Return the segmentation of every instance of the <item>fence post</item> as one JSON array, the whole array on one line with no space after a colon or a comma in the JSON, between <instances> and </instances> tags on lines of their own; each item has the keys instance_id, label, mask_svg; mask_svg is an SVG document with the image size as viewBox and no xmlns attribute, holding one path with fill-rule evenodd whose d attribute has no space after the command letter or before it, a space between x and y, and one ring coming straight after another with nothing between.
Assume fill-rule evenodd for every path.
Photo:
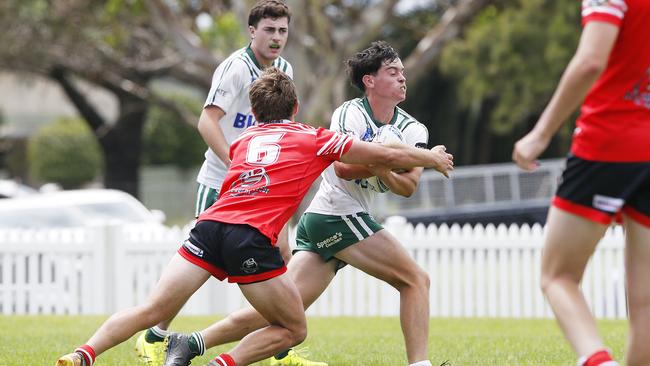
<instances>
[{"instance_id":1,"label":"fence post","mask_svg":"<svg viewBox=\"0 0 650 366\"><path fill-rule=\"evenodd\" d=\"M95 282L93 285L95 307L93 306L94 313L99 314L109 314L115 312L117 307L116 302L119 295L116 290L116 282L115 278L119 273L116 263L116 248L119 238L120 226L114 223L103 222L100 224L91 226L88 230L91 232L91 236L95 241L94 261L95 265L95 276L91 276L91 281Z\"/></svg>"}]
</instances>

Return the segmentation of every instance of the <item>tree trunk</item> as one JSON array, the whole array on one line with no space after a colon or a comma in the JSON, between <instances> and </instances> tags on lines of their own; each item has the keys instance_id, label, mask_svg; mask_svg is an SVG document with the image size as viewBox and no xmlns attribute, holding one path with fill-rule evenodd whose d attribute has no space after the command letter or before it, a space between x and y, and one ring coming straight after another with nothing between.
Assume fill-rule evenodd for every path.
<instances>
[{"instance_id":1,"label":"tree trunk","mask_svg":"<svg viewBox=\"0 0 650 366\"><path fill-rule=\"evenodd\" d=\"M140 99L126 97L120 99L120 112L115 125L103 136L98 137L105 156L105 170L104 183L105 187L124 191L139 198L139 170L142 147L142 135L148 107L148 102Z\"/></svg>"}]
</instances>

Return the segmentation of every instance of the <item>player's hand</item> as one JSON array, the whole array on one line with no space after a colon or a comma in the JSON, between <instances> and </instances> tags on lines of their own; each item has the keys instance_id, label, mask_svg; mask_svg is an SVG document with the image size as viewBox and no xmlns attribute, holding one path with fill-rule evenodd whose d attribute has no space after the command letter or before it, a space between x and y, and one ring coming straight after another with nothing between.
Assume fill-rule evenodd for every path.
<instances>
[{"instance_id":1,"label":"player's hand","mask_svg":"<svg viewBox=\"0 0 650 366\"><path fill-rule=\"evenodd\" d=\"M434 155L435 166L434 164L433 167L435 169L449 179L449 172L454 169L453 159L453 155L446 152L446 147L443 145L437 145L432 148L431 151Z\"/></svg>"},{"instance_id":2,"label":"player's hand","mask_svg":"<svg viewBox=\"0 0 650 366\"><path fill-rule=\"evenodd\" d=\"M537 159L539 156L546 148L550 142L550 138L546 138L542 134L532 131L515 143L512 155L513 160L522 170L531 171L535 169L540 165Z\"/></svg>"}]
</instances>

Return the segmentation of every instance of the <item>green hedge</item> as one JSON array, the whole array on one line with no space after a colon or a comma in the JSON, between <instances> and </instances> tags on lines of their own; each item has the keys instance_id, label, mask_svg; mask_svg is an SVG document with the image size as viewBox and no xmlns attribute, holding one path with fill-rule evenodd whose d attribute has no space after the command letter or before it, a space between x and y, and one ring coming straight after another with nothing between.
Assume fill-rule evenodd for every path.
<instances>
[{"instance_id":1,"label":"green hedge","mask_svg":"<svg viewBox=\"0 0 650 366\"><path fill-rule=\"evenodd\" d=\"M143 140L143 157L142 162L146 165L172 165L184 169L201 165L204 159L204 153L207 148L196 128L179 121L175 114L163 108L154 105L149 109L147 120L144 127ZM178 103L182 103L196 114L197 121L201 111L202 101L192 100L178 96L174 96Z\"/></svg>"},{"instance_id":2,"label":"green hedge","mask_svg":"<svg viewBox=\"0 0 650 366\"><path fill-rule=\"evenodd\" d=\"M37 133L28 142L28 159L32 178L42 182L52 182L57 183L65 189L77 188L94 180L103 166L103 157L98 144L91 131L83 120L76 118L61 118L39 129Z\"/></svg>"}]
</instances>

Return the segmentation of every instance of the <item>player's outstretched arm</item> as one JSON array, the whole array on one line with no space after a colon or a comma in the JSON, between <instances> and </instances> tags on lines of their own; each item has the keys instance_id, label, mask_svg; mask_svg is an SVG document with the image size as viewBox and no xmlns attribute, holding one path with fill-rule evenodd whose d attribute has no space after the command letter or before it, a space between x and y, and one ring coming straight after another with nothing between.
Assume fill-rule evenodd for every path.
<instances>
[{"instance_id":1,"label":"player's outstretched arm","mask_svg":"<svg viewBox=\"0 0 650 366\"><path fill-rule=\"evenodd\" d=\"M525 170L534 170L537 164L535 161L546 148L550 142L552 137L558 129L583 100L591 87L596 81L606 67L612 49L618 36L619 28L611 24L602 22L589 22L585 27L582 33L578 48L564 73L552 98L533 129L515 144L512 155L513 161L521 168Z\"/></svg>"},{"instance_id":2,"label":"player's outstretched arm","mask_svg":"<svg viewBox=\"0 0 650 366\"><path fill-rule=\"evenodd\" d=\"M401 144L391 144L385 145L355 140L350 148L341 158L341 162L352 164L372 164L383 165L392 169L409 169L417 167L430 167L435 169L447 177L449 176L449 171L453 170L453 155L446 153L446 148L441 145L436 146L430 150L416 148Z\"/></svg>"},{"instance_id":3,"label":"player's outstretched arm","mask_svg":"<svg viewBox=\"0 0 650 366\"><path fill-rule=\"evenodd\" d=\"M225 114L223 110L216 106L206 106L203 110L200 116L197 128L203 139L213 152L223 161L226 166L230 166L229 146L219 123Z\"/></svg>"}]
</instances>

